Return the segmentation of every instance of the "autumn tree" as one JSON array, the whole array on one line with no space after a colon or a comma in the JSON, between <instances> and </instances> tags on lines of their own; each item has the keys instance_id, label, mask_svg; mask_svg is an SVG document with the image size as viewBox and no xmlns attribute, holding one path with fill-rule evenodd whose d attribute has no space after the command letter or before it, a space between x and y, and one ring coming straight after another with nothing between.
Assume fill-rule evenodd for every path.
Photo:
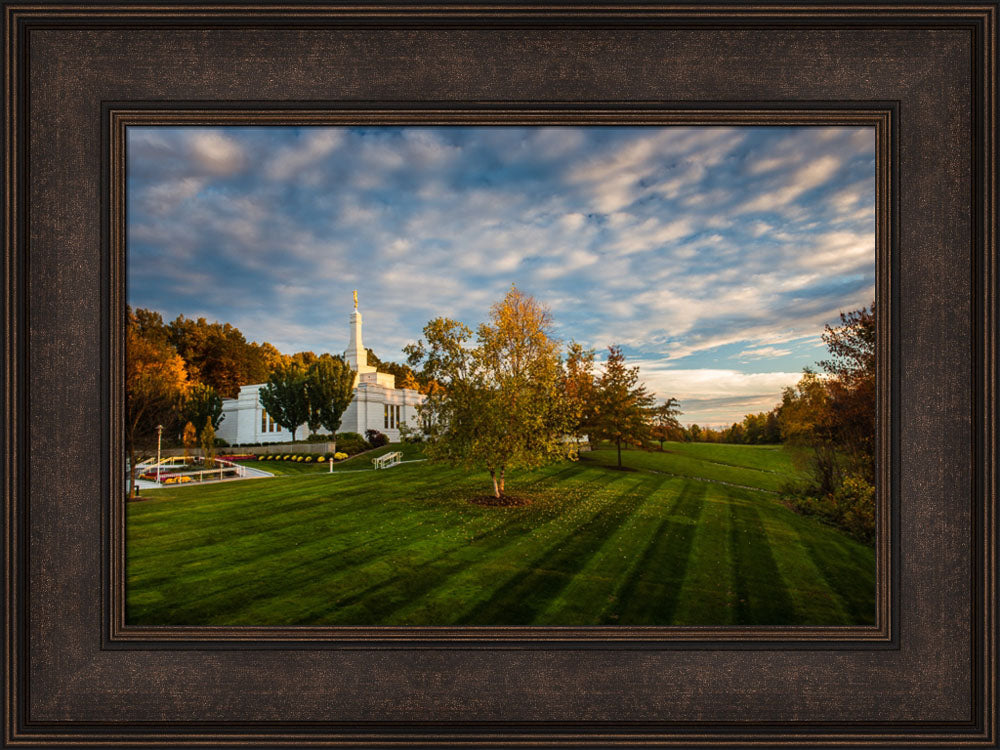
<instances>
[{"instance_id":1,"label":"autumn tree","mask_svg":"<svg viewBox=\"0 0 1000 750\"><path fill-rule=\"evenodd\" d=\"M170 342L184 359L191 378L196 381L210 386L223 398L236 398L241 386L265 381L269 371L268 360L269 352L254 344L248 343L240 330L228 323L208 323L204 317L192 321L182 315L168 325Z\"/></svg>"},{"instance_id":2,"label":"autumn tree","mask_svg":"<svg viewBox=\"0 0 1000 750\"><path fill-rule=\"evenodd\" d=\"M825 382L818 374L807 368L796 386L784 388L779 417L783 437L791 447L806 450L810 458L810 466L820 492L831 493L840 484L842 477L841 456L835 438L836 434L831 406L830 393Z\"/></svg>"},{"instance_id":3,"label":"autumn tree","mask_svg":"<svg viewBox=\"0 0 1000 750\"><path fill-rule=\"evenodd\" d=\"M420 367L423 378L438 384L419 408L427 441L426 453L430 459L487 470L491 478L494 498L504 496L506 474L514 468L533 468L571 455L572 447L565 438L573 422L565 399L558 341L551 336L552 320L548 309L513 286L503 299L491 308L489 321L478 328L476 335L464 324L441 317L425 325L423 340L406 348L411 367Z\"/></svg>"},{"instance_id":4,"label":"autumn tree","mask_svg":"<svg viewBox=\"0 0 1000 750\"><path fill-rule=\"evenodd\" d=\"M870 484L875 483L876 391L876 327L875 306L874 301L871 306L840 314L840 326L826 326L822 337L831 357L818 363L829 376L826 381L830 399L831 420L835 438L851 465L851 470L861 476Z\"/></svg>"},{"instance_id":5,"label":"autumn tree","mask_svg":"<svg viewBox=\"0 0 1000 750\"><path fill-rule=\"evenodd\" d=\"M597 438L611 441L616 445L618 453L618 467L621 468L621 444L644 444L650 437L650 414L655 398L639 381L639 367L626 367L625 358L620 346L609 346L609 353L596 384L596 412L592 431Z\"/></svg>"},{"instance_id":6,"label":"autumn tree","mask_svg":"<svg viewBox=\"0 0 1000 750\"><path fill-rule=\"evenodd\" d=\"M168 429L176 422L178 409L189 387L188 377L183 360L169 343L166 336L156 323L158 315L129 309L127 313L125 390L126 394L125 417L125 440L129 458L129 498L135 497L136 468L139 449L149 449L155 442L158 424Z\"/></svg>"},{"instance_id":7,"label":"autumn tree","mask_svg":"<svg viewBox=\"0 0 1000 750\"><path fill-rule=\"evenodd\" d=\"M595 350L586 348L572 340L567 348L563 377L563 390L572 421L570 432L579 439L589 435L595 420L596 401L595 397L596 391L594 370Z\"/></svg>"},{"instance_id":8,"label":"autumn tree","mask_svg":"<svg viewBox=\"0 0 1000 750\"><path fill-rule=\"evenodd\" d=\"M306 398L308 405L308 426L314 433L322 426L328 430L329 434L335 435L341 424L342 417L353 397L355 372L343 358L325 354L318 358L308 369L305 380Z\"/></svg>"},{"instance_id":9,"label":"autumn tree","mask_svg":"<svg viewBox=\"0 0 1000 750\"><path fill-rule=\"evenodd\" d=\"M184 427L182 435L182 444L184 448L184 459L186 464L191 459L191 449L195 448L198 444L198 434L197 430L192 422L188 421Z\"/></svg>"},{"instance_id":10,"label":"autumn tree","mask_svg":"<svg viewBox=\"0 0 1000 750\"><path fill-rule=\"evenodd\" d=\"M215 456L216 452L215 447L215 431L210 420L208 420L199 434L204 466L210 468L214 463Z\"/></svg>"},{"instance_id":11,"label":"autumn tree","mask_svg":"<svg viewBox=\"0 0 1000 750\"><path fill-rule=\"evenodd\" d=\"M307 392L308 372L294 362L280 367L271 373L266 383L259 391L260 403L275 422L292 433L292 439L294 442L297 427L310 419L309 402Z\"/></svg>"},{"instance_id":12,"label":"autumn tree","mask_svg":"<svg viewBox=\"0 0 1000 750\"><path fill-rule=\"evenodd\" d=\"M661 404L652 409L651 436L659 442L660 451L663 451L663 443L680 433L681 428L677 418L681 413L677 399L670 397Z\"/></svg>"}]
</instances>

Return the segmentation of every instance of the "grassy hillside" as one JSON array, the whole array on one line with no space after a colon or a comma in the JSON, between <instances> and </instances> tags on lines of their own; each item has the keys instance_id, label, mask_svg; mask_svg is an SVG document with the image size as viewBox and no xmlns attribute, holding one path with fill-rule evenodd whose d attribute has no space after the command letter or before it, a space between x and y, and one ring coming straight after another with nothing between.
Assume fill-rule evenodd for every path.
<instances>
[{"instance_id":1,"label":"grassy hillside","mask_svg":"<svg viewBox=\"0 0 1000 750\"><path fill-rule=\"evenodd\" d=\"M625 452L626 471L615 470L613 451L596 451L575 462L511 476L507 490L534 500L523 507L482 507L467 500L487 490L487 475L416 462L380 472L318 471L291 476L151 491L149 501L128 505L127 618L132 624L355 625L471 625L729 624L842 625L874 622L874 552L835 530L787 510L767 492L732 485L770 489L782 481L775 469L785 458L752 454L772 449L737 446L738 452L700 454L682 448L666 453Z\"/></svg>"}]
</instances>

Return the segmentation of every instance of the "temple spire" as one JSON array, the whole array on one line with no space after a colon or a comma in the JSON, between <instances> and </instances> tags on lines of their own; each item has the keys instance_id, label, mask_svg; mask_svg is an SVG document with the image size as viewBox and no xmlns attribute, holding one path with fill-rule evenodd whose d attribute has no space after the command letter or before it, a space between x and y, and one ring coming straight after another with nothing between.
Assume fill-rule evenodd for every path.
<instances>
[{"instance_id":1,"label":"temple spire","mask_svg":"<svg viewBox=\"0 0 1000 750\"><path fill-rule=\"evenodd\" d=\"M351 368L360 373L365 370L367 363L367 352L364 347L362 333L362 315L356 306L350 317L350 337L349 346L346 353L346 358Z\"/></svg>"}]
</instances>

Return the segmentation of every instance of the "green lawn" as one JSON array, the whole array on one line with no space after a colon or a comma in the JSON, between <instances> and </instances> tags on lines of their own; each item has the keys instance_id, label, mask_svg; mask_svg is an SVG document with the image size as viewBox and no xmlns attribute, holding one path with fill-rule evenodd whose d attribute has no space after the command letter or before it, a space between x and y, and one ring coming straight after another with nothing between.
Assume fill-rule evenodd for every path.
<instances>
[{"instance_id":1,"label":"green lawn","mask_svg":"<svg viewBox=\"0 0 1000 750\"><path fill-rule=\"evenodd\" d=\"M345 460L332 475L313 466L297 475L150 491L147 501L127 505L127 619L131 624L176 625L668 625L836 625L873 623L875 614L875 567L873 550L812 519L799 516L778 503L772 491L792 469L781 450L767 447L670 444L668 453L625 451L626 472L614 469L615 451L595 451L576 461L509 477L507 491L534 500L523 507L483 507L467 500L488 490L488 476L426 463L408 463L383 472L349 471ZM373 453L353 459L359 469L368 467Z\"/></svg>"}]
</instances>

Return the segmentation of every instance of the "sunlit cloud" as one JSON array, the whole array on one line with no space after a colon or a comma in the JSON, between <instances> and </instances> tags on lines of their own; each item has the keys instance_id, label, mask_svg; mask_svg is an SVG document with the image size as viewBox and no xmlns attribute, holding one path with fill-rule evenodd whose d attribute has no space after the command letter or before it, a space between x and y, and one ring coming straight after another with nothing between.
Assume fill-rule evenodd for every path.
<instances>
[{"instance_id":1,"label":"sunlit cloud","mask_svg":"<svg viewBox=\"0 0 1000 750\"><path fill-rule=\"evenodd\" d=\"M476 326L512 283L551 306L560 340L575 340L601 351L616 342L660 396L681 398L685 422L725 424L747 412L769 409L803 369L824 354L818 335L841 312L873 301L875 265L875 144L873 128L570 127L258 128L131 128L128 133L128 302L160 311L169 320L181 314L231 322L253 340L270 342L283 351L340 351L345 347L352 289L359 289L367 343L384 359L402 360L401 347L418 338L426 321L442 314Z\"/></svg>"}]
</instances>

